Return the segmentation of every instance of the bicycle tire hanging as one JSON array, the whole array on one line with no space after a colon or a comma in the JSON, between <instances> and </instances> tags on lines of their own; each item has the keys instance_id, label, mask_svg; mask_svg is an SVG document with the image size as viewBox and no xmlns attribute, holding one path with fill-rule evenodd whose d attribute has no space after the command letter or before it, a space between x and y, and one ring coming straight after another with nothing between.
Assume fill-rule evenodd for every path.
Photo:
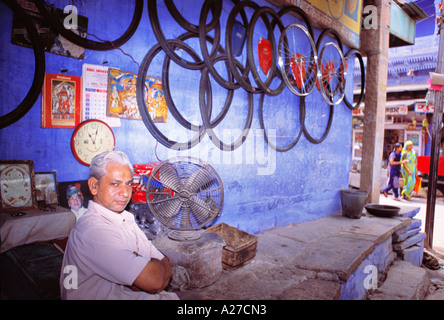
<instances>
[{"instance_id":1,"label":"bicycle tire hanging","mask_svg":"<svg viewBox=\"0 0 444 320\"><path fill-rule=\"evenodd\" d=\"M173 141L159 130L147 112L146 104L142 98L145 89L141 81L137 88L137 103L143 122L153 137L168 148L188 149L200 142L208 132L211 141L221 150L235 150L245 141L252 124L253 112L253 94L261 94L259 101L259 123L264 132L264 138L273 149L284 153L294 147L303 134L312 143L317 144L325 140L331 128L334 108L343 101L346 107L352 110L358 109L363 100L365 81L365 69L361 54L355 49L350 50L344 57L341 40L338 33L332 29L323 30L315 43L314 33L307 15L297 6L287 6L277 11L269 7L259 5L252 1L231 0L232 6L225 21L225 39L221 39L221 21L224 4L223 0L203 0L201 10L197 10L198 23L194 24L185 18L172 0L164 0L167 11L185 32L174 39L167 39L159 18L157 0L150 0L146 3L151 27L158 43L147 52L138 71L138 77L146 77L151 61L162 51L165 55L162 68L162 81L164 85L166 101L171 114L179 124L195 135L187 141ZM278 96L286 87L299 98L299 131L295 132L295 139L285 146L272 145L265 132L266 126L263 113L265 96ZM186 120L175 104L170 89L170 66L171 60L180 67L189 70L200 71L199 96L199 110L202 122L198 125ZM63 27L43 0L36 0L37 7L55 30L72 42L87 49L99 51L112 50L124 44L133 36L139 25L143 10L143 0L135 0L134 12L130 25L117 40L100 42L84 38ZM31 39L35 60L34 81L26 97L12 112L0 117L0 128L10 125L22 117L33 106L41 91L45 70L44 51L39 44L37 32L32 24L27 22L26 26ZM247 92L246 120L240 136L231 143L222 142L213 130L223 121L231 107L235 90L242 90ZM316 82L325 101L330 107L328 122L324 134L318 139L313 138L308 131L305 122L306 96L312 94ZM358 61L361 72L361 91L355 104L345 93L345 64L352 56ZM218 85L225 93L226 97L222 108L217 114L213 114L213 85ZM322 63L324 56L331 55L327 51L335 52L340 61L336 70L328 73ZM295 37L309 48L305 53L297 52L297 46L285 53L285 48L290 44L290 36L298 30L303 33ZM254 47L259 41L264 39L265 49L272 53L261 62L261 49ZM15 12L22 9L12 0L3 0ZM197 47L185 43L194 37L199 42ZM239 41L235 43L233 33L239 31ZM320 44L327 36L334 40L327 43ZM294 19L284 26L283 17ZM182 56L179 52L185 52L187 59ZM216 64L221 65L221 69L216 68ZM211 83L210 76L216 81Z\"/></svg>"},{"instance_id":2,"label":"bicycle tire hanging","mask_svg":"<svg viewBox=\"0 0 444 320\"><path fill-rule=\"evenodd\" d=\"M294 147L303 134L311 143L318 144L325 140L332 126L334 107L342 102L350 109L358 108L363 98L363 90L356 105L351 105L345 95L345 61L354 54L361 63L362 57L357 50L352 50L344 57L342 50L342 44L338 33L332 29L323 30L315 43L314 34L308 18L304 11L295 6L287 6L276 12L269 7L261 6L252 1L232 0L233 6L228 14L225 26L225 48L220 42L220 30L223 5L223 0L204 0L199 15L198 24L193 24L182 15L172 0L164 0L168 11L179 26L186 30L186 34L174 39L167 39L160 23L157 9L157 0L150 0L147 7L151 25L155 36L159 43L156 48L165 52L165 57L162 77L165 87L167 103L174 118L184 127L199 134L186 143L171 142L158 130L153 122L143 117L146 126L158 141L169 148L179 146L183 149L192 148L207 132L211 141L222 150L234 150L244 142L251 126L253 103L252 94L261 94L259 101L259 124L264 133L264 138L273 149L282 152L287 151ZM274 96L280 94L286 85L299 98L299 132L295 132L295 139L285 146L274 145L267 136L263 112L265 95ZM199 88L199 109L202 121L201 125L193 125L183 118L176 107L170 92L169 65L171 60L182 68L201 71L201 78ZM245 90L248 95L248 111L245 125L239 138L229 145L219 140L214 130L229 111L234 90ZM306 97L313 92L316 83L330 110L325 131L319 139L312 137L308 131L305 121ZM210 74L220 87L226 90L227 98L221 111L212 121L211 117L213 90L209 78ZM301 30L303 39L310 49L305 53L296 52L296 49L286 52L290 37L296 29ZM261 49L255 49L254 44L263 40L268 47L271 52L267 62L260 61ZM326 56L331 59L332 52L337 55L336 69L323 68L321 60ZM201 60L197 51L190 53L191 48L183 42L192 37L199 38ZM175 46L183 46L193 61L188 61L175 52ZM282 17L289 14L299 19L285 26L282 21ZM226 64L225 77L214 67L216 63ZM147 57L139 71L139 76L145 76ZM139 97L139 108L142 115L146 106ZM274 35L276 26L281 34L278 42ZM328 36L334 40L327 43L321 43ZM363 64L360 64L362 77L365 73ZM263 28L256 29L260 20ZM238 32L238 39L234 39L234 32ZM206 47L209 43L212 47L211 51ZM210 36L208 32L213 32L215 36ZM297 36L299 43L302 36ZM207 21L211 13L211 20Z\"/></svg>"},{"instance_id":3,"label":"bicycle tire hanging","mask_svg":"<svg viewBox=\"0 0 444 320\"><path fill-rule=\"evenodd\" d=\"M32 108L41 92L45 74L45 56L44 49L41 43L40 37L32 20L31 19L17 2L13 0L4 0L5 4L11 9L14 14L17 14L24 23L33 49L34 54L35 66L33 82L27 94L20 104L7 114L0 116L0 129L4 128L16 122L26 115L31 108Z\"/></svg>"}]
</instances>

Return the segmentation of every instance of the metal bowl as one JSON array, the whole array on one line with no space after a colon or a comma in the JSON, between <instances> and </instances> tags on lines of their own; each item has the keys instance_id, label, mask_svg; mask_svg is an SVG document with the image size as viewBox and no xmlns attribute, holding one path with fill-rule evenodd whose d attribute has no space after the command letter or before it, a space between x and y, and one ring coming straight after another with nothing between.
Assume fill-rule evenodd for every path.
<instances>
[{"instance_id":1,"label":"metal bowl","mask_svg":"<svg viewBox=\"0 0 444 320\"><path fill-rule=\"evenodd\" d=\"M370 214L381 217L389 217L396 216L399 214L400 208L395 206L376 204L367 204L366 203L365 208Z\"/></svg>"}]
</instances>

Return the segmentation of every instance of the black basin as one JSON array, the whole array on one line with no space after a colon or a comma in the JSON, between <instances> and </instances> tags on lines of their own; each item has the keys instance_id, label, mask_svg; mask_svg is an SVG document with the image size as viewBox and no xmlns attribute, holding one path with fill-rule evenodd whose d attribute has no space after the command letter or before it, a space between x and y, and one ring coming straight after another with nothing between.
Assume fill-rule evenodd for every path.
<instances>
[{"instance_id":1,"label":"black basin","mask_svg":"<svg viewBox=\"0 0 444 320\"><path fill-rule=\"evenodd\" d=\"M365 204L365 209L370 213L376 216L383 217L390 217L398 215L400 208L395 206L376 204Z\"/></svg>"}]
</instances>

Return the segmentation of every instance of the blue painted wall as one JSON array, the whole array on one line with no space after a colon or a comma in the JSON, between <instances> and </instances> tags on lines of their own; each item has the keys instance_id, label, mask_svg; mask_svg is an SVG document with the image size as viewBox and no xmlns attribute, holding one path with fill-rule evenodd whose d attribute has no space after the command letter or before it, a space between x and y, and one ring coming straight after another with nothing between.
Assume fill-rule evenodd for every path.
<instances>
[{"instance_id":1,"label":"blue painted wall","mask_svg":"<svg viewBox=\"0 0 444 320\"><path fill-rule=\"evenodd\" d=\"M225 187L225 197L222 213L217 222L224 222L252 233L256 233L288 224L316 219L334 213L340 209L339 189L348 187L351 152L351 111L342 103L334 107L334 114L330 133L321 144L312 144L302 135L295 147L287 152L276 152L266 145L259 125L258 110L260 94L254 97L254 113L252 126L246 142L238 149L232 152L222 152L206 137L195 147L185 152L176 152L156 143L142 121L121 119L121 127L113 127L116 139L116 148L127 153L133 163L156 162L156 154L162 161L179 154L197 156L210 163L220 175ZM71 152L70 139L74 129L41 129L41 102L40 97L31 110L22 119L10 126L0 130L1 159L33 159L36 172L56 170L58 182L87 179L89 169L77 162ZM12 20L12 12L0 2L0 115L10 111L23 99L31 85L34 72L33 50L10 44ZM89 17L88 31L103 39L116 39L132 18L133 2L112 1L76 2L80 14ZM267 128L275 129L279 137L277 141L282 145L294 139L299 131L299 99L286 89L279 95L274 97L266 96L264 104L264 115ZM87 50L83 61L46 53L46 72L59 73L61 69L67 69L66 74L81 76L83 63L98 64L108 60L107 66L138 73L138 65L119 50L102 52ZM185 70L172 64L170 76L173 97L181 113L191 122L200 123L197 90L201 72ZM306 124L309 132L316 138L320 138L325 130L330 109L316 88L306 101ZM157 42L151 28L145 1L142 20L135 34L122 48L140 63L148 50ZM247 93L242 90L236 90L231 108L226 118L216 129L217 134L228 133L227 142L234 131L240 131L244 124L247 111ZM173 38L184 32L173 20L162 2L157 5L166 37ZM166 124L157 125L169 137L183 141L191 134L176 123L170 113ZM202 1L174 1L185 17L194 23L198 23L198 15ZM214 113L221 107L226 95L226 90L219 87L213 82ZM231 1L225 1L221 21L222 39L224 39L225 22L232 6ZM148 75L160 77L161 62L156 62L150 67ZM56 6L62 8L72 1L56 1ZM260 5L271 5L264 1L255 1ZM315 30L316 40L321 30ZM350 71L346 79L352 79ZM351 90L350 84L347 91L350 96ZM349 63L349 71L353 64Z\"/></svg>"}]
</instances>

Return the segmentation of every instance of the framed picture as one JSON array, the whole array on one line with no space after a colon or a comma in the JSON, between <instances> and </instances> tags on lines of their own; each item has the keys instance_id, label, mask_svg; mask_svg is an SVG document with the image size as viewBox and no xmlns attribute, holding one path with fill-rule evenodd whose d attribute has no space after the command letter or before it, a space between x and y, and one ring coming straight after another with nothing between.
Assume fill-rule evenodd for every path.
<instances>
[{"instance_id":1,"label":"framed picture","mask_svg":"<svg viewBox=\"0 0 444 320\"><path fill-rule=\"evenodd\" d=\"M54 171L52 172L36 172L35 175L36 195L36 199L38 203L42 203L46 205L57 205L58 203L57 183L56 176L56 172Z\"/></svg>"},{"instance_id":2,"label":"framed picture","mask_svg":"<svg viewBox=\"0 0 444 320\"><path fill-rule=\"evenodd\" d=\"M42 90L42 128L74 128L81 122L81 77L76 76L46 73Z\"/></svg>"},{"instance_id":3,"label":"framed picture","mask_svg":"<svg viewBox=\"0 0 444 320\"><path fill-rule=\"evenodd\" d=\"M78 193L80 190L81 206L87 208L89 200L93 199L88 187L87 180L79 180L75 181L62 182L58 183L59 201L60 206L73 210L72 203L70 206L69 197L74 193Z\"/></svg>"},{"instance_id":4,"label":"framed picture","mask_svg":"<svg viewBox=\"0 0 444 320\"><path fill-rule=\"evenodd\" d=\"M31 210L37 208L34 169L34 164L32 160L0 160L0 211L12 211Z\"/></svg>"},{"instance_id":5,"label":"framed picture","mask_svg":"<svg viewBox=\"0 0 444 320\"><path fill-rule=\"evenodd\" d=\"M134 73L128 72L113 68L109 68L108 73L107 117L114 117L140 120L142 119L140 115L136 98L136 87L137 75ZM165 123L167 118L168 108L164 96L162 84L160 79L152 77L146 77L144 94L149 113L153 122Z\"/></svg>"}]
</instances>

